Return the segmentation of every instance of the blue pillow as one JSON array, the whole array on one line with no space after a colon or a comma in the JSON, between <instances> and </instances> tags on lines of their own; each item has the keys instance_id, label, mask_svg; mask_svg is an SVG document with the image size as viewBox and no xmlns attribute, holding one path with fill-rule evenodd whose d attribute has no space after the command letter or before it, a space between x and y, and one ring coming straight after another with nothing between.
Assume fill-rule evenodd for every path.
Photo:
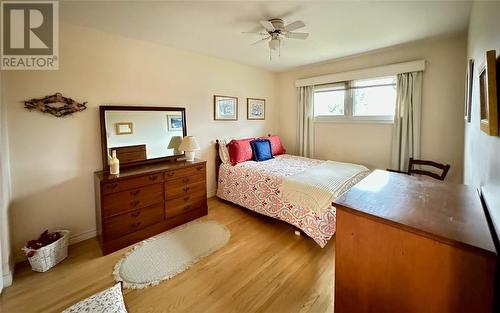
<instances>
[{"instance_id":1,"label":"blue pillow","mask_svg":"<svg viewBox=\"0 0 500 313\"><path fill-rule=\"evenodd\" d=\"M268 160L273 158L270 140L266 139L256 139L250 142L253 154L253 159L258 162Z\"/></svg>"}]
</instances>

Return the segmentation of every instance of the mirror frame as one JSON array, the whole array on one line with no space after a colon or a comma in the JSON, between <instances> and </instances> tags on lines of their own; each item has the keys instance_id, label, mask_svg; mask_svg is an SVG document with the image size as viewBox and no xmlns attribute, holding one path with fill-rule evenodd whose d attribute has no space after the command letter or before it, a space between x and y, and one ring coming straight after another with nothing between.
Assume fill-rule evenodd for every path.
<instances>
[{"instance_id":1,"label":"mirror frame","mask_svg":"<svg viewBox=\"0 0 500 313\"><path fill-rule=\"evenodd\" d=\"M106 126L105 115L106 111L163 111L167 112L172 111L181 111L183 119L183 137L187 136L186 115L184 107L166 107L144 106L124 106L104 105L99 107L101 135L101 144L103 171L109 172L109 168L107 162L107 145ZM131 162L124 164L120 164L120 168L125 168L142 165L157 163L167 161L174 161L179 158L184 157L184 153L177 155L154 158L142 161Z\"/></svg>"}]
</instances>

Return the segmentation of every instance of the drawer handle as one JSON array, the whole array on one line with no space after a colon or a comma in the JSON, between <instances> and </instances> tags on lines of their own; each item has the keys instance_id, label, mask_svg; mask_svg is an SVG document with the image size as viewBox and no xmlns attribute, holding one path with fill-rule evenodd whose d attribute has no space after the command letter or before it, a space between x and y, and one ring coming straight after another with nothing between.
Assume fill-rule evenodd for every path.
<instances>
[{"instance_id":1,"label":"drawer handle","mask_svg":"<svg viewBox=\"0 0 500 313\"><path fill-rule=\"evenodd\" d=\"M190 189L188 186L187 186L183 188L183 191L186 192Z\"/></svg>"},{"instance_id":2,"label":"drawer handle","mask_svg":"<svg viewBox=\"0 0 500 313\"><path fill-rule=\"evenodd\" d=\"M184 183L188 183L189 182L189 178L185 178L182 180Z\"/></svg>"},{"instance_id":3,"label":"drawer handle","mask_svg":"<svg viewBox=\"0 0 500 313\"><path fill-rule=\"evenodd\" d=\"M188 196L186 197L183 198L183 199L185 202L189 201L190 197Z\"/></svg>"},{"instance_id":4,"label":"drawer handle","mask_svg":"<svg viewBox=\"0 0 500 313\"><path fill-rule=\"evenodd\" d=\"M136 228L140 226L141 224L140 220L139 222L136 222L129 225L131 228Z\"/></svg>"},{"instance_id":5,"label":"drawer handle","mask_svg":"<svg viewBox=\"0 0 500 313\"><path fill-rule=\"evenodd\" d=\"M155 176L151 176L150 175L149 180L154 181L158 178L157 177L155 174Z\"/></svg>"},{"instance_id":6,"label":"drawer handle","mask_svg":"<svg viewBox=\"0 0 500 313\"><path fill-rule=\"evenodd\" d=\"M168 172L165 174L169 177L171 177L175 175L175 172Z\"/></svg>"},{"instance_id":7,"label":"drawer handle","mask_svg":"<svg viewBox=\"0 0 500 313\"><path fill-rule=\"evenodd\" d=\"M137 196L140 192L140 190L138 190L130 192L131 195L133 196Z\"/></svg>"},{"instance_id":8,"label":"drawer handle","mask_svg":"<svg viewBox=\"0 0 500 313\"><path fill-rule=\"evenodd\" d=\"M139 200L134 200L133 202L132 200L130 204L132 204L130 205L134 207L138 205L140 202Z\"/></svg>"},{"instance_id":9,"label":"drawer handle","mask_svg":"<svg viewBox=\"0 0 500 313\"><path fill-rule=\"evenodd\" d=\"M201 171L203 168L203 166L198 166L195 168L199 171Z\"/></svg>"},{"instance_id":10,"label":"drawer handle","mask_svg":"<svg viewBox=\"0 0 500 313\"><path fill-rule=\"evenodd\" d=\"M112 190L113 190L119 185L116 183L114 183L107 186Z\"/></svg>"},{"instance_id":11,"label":"drawer handle","mask_svg":"<svg viewBox=\"0 0 500 313\"><path fill-rule=\"evenodd\" d=\"M136 212L133 212L132 211L131 216L135 217L139 216L141 212L139 211L134 211Z\"/></svg>"}]
</instances>

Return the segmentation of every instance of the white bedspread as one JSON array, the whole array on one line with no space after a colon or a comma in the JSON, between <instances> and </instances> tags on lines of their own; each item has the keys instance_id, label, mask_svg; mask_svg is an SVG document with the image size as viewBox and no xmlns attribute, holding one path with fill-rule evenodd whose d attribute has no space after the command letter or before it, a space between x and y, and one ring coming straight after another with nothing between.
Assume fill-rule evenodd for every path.
<instances>
[{"instance_id":1,"label":"white bedspread","mask_svg":"<svg viewBox=\"0 0 500 313\"><path fill-rule=\"evenodd\" d=\"M300 206L307 207L320 214L325 210L329 209L333 199L337 198L341 193L348 189L346 185L353 181L353 178L361 173L368 171L367 168L361 165L331 161L325 161L319 165L312 167L293 175L284 178L281 187L281 196L284 201L298 204Z\"/></svg>"}]
</instances>

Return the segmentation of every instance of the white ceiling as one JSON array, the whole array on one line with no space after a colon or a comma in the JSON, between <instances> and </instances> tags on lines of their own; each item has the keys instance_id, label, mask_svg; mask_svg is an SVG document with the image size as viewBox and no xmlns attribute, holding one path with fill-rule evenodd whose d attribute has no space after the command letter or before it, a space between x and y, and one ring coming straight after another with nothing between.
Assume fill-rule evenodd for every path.
<instances>
[{"instance_id":1,"label":"white ceiling","mask_svg":"<svg viewBox=\"0 0 500 313\"><path fill-rule=\"evenodd\" d=\"M435 36L466 30L471 6L471 2L457 1L376 1L354 2L324 1L320 2L306 1L297 2L271 1L252 2L234 1L219 2L207 1L161 2L131 1L127 2L111 1L70 1L61 2L60 17L62 21L138 39L154 42L168 46L193 51L260 67L275 71L279 71L298 66L346 56ZM310 32L308 40L296 40L288 39L283 45L280 57L269 58L269 50L266 43L253 46L249 45L260 38L256 35L240 33L244 31L260 31L258 20L276 18L285 18L285 24L299 19L305 22L306 27L296 31Z\"/></svg>"}]
</instances>

